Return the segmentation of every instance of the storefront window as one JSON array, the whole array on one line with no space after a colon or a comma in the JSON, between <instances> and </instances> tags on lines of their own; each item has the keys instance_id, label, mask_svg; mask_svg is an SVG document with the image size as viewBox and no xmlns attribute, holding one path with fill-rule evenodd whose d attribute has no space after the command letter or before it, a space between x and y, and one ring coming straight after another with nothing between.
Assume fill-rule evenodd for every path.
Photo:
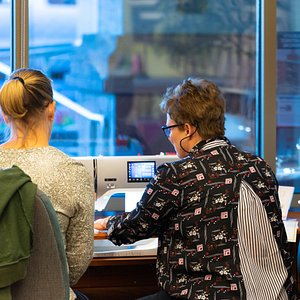
<instances>
[{"instance_id":1,"label":"storefront window","mask_svg":"<svg viewBox=\"0 0 300 300\"><path fill-rule=\"evenodd\" d=\"M297 14L300 8L300 2L296 0L287 1L281 0L277 2L277 175L280 184L295 186L296 193L300 193L300 21Z\"/></svg>"},{"instance_id":2,"label":"storefront window","mask_svg":"<svg viewBox=\"0 0 300 300\"><path fill-rule=\"evenodd\" d=\"M51 143L72 156L93 155L120 155L157 154L161 152L172 152L173 148L163 135L160 127L165 124L165 116L160 112L159 105L162 94L168 86L178 84L187 76L204 78L215 81L223 91L227 100L226 127L226 134L232 143L248 151L255 152L255 106L256 72L255 68L256 50L256 1L245 0L239 1L238 7L235 1L218 1L144 0L127 0L75 1L74 5L65 2L56 6L45 0L31 0L29 3L30 19L29 37L30 51L29 63L31 67L42 69L52 78L58 104L56 118Z\"/></svg>"},{"instance_id":3,"label":"storefront window","mask_svg":"<svg viewBox=\"0 0 300 300\"><path fill-rule=\"evenodd\" d=\"M0 0L0 87L1 87L6 78L7 74L9 74L11 69L10 68L10 56L11 36L10 38L11 32L11 8L10 1L6 0ZM7 128L1 116L0 117L0 143L4 141L7 137L8 133Z\"/></svg>"}]
</instances>

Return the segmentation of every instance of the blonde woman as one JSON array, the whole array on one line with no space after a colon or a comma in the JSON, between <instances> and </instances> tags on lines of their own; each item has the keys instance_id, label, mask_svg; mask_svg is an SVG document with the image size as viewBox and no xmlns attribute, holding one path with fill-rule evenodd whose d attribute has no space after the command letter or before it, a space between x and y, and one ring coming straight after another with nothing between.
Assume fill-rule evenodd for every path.
<instances>
[{"instance_id":1,"label":"blonde woman","mask_svg":"<svg viewBox=\"0 0 300 300\"><path fill-rule=\"evenodd\" d=\"M56 148L49 145L55 111L56 103L53 98L53 92L50 80L40 70L26 69L15 70L3 85L0 92L0 104L4 120L10 129L10 137L6 142L0 145L0 169L16 165L29 175L34 183L50 198L59 219L61 230L64 240L69 269L70 286L74 285L84 273L92 259L93 249L94 196L92 183L84 166L72 159ZM71 290L70 299L88 299L83 296L76 295Z\"/></svg>"}]
</instances>

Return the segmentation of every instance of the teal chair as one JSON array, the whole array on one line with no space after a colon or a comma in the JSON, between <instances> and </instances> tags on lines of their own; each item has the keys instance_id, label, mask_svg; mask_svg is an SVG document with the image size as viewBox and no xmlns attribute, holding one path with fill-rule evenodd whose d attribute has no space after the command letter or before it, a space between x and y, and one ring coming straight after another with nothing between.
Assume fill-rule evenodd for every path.
<instances>
[{"instance_id":1,"label":"teal chair","mask_svg":"<svg viewBox=\"0 0 300 300\"><path fill-rule=\"evenodd\" d=\"M63 241L56 214L50 201L45 194L38 190L35 199L33 231L33 246L31 255L28 264L26 277L12 285L11 290L13 300L51 300L55 299L64 300L68 300L70 291L69 284L68 270L66 256Z\"/></svg>"}]
</instances>

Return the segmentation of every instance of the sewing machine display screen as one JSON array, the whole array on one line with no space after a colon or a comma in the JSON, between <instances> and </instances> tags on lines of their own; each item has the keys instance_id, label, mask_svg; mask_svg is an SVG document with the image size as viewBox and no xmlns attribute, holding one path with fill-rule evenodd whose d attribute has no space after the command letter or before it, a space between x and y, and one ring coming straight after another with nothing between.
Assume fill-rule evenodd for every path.
<instances>
[{"instance_id":1,"label":"sewing machine display screen","mask_svg":"<svg viewBox=\"0 0 300 300\"><path fill-rule=\"evenodd\" d=\"M155 174L156 169L156 165L155 161L129 161L128 160L127 165L128 182L148 182Z\"/></svg>"}]
</instances>

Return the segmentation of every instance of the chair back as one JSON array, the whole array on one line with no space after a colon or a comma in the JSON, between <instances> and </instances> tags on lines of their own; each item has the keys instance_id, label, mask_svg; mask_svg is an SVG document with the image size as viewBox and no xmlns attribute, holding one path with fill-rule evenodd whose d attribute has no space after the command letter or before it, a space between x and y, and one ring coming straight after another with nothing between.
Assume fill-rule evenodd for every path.
<instances>
[{"instance_id":1,"label":"chair back","mask_svg":"<svg viewBox=\"0 0 300 300\"><path fill-rule=\"evenodd\" d=\"M69 286L68 268L65 251L57 217L51 202L45 194L38 190L36 195L34 211L33 236L33 248L28 265L26 277L12 285L11 290L13 300L51 300L55 299L64 300L68 300L70 291Z\"/></svg>"}]
</instances>

